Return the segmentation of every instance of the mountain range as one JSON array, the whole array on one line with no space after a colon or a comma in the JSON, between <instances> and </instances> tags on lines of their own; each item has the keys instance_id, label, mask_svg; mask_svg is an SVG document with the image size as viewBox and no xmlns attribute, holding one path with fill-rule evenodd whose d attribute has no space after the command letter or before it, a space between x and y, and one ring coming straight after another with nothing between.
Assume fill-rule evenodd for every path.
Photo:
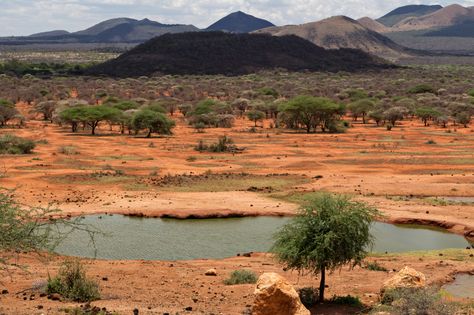
<instances>
[{"instance_id":1,"label":"mountain range","mask_svg":"<svg viewBox=\"0 0 474 315\"><path fill-rule=\"evenodd\" d=\"M270 22L239 11L230 14L203 30L198 28L193 25L173 24L164 24L147 19L139 20L128 18L117 18L104 21L84 30L72 33L62 30L57 30L33 34L25 37L12 37L0 39L0 43L74 43L140 43L160 35L178 33L204 31L220 31L238 33L248 33L266 27L275 25Z\"/></svg>"},{"instance_id":2,"label":"mountain range","mask_svg":"<svg viewBox=\"0 0 474 315\"><path fill-rule=\"evenodd\" d=\"M39 33L24 37L14 37L0 38L0 44L20 44L105 43L128 43L132 45L142 43L154 37L166 34L208 31L221 31L235 33L265 33L277 36L295 35L327 49L346 48L359 49L375 55L393 60L421 53L413 50L421 50L448 53L474 54L474 7L465 7L455 4L444 7L440 5L410 5L397 8L376 19L365 17L356 20L343 16L332 17L319 21L297 25L275 26L270 22L239 11L228 15L204 29L200 29L192 25L176 24L164 24L146 19L140 20L128 18L120 18L108 20L81 31L71 33L61 30Z\"/></svg>"}]
</instances>

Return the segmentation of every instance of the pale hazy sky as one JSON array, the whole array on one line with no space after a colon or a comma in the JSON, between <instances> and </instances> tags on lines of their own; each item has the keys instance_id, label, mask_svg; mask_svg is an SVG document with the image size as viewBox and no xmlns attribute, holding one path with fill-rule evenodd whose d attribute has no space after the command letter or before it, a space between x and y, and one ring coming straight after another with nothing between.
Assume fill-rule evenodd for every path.
<instances>
[{"instance_id":1,"label":"pale hazy sky","mask_svg":"<svg viewBox=\"0 0 474 315\"><path fill-rule=\"evenodd\" d=\"M474 0L454 1L378 0L238 0L174 0L170 1L154 0L0 0L0 36L21 35L28 35L33 33L61 29L71 31L76 31L84 29L106 19L118 17L127 17L139 19L147 18L164 23L183 24L192 24L202 28L206 27L220 18L231 12L239 10L269 20L277 25L292 24L297 24L319 20L334 15L346 15L356 19L365 16L376 18L399 6L410 4L440 4L444 6L455 3L467 6L474 6Z\"/></svg>"}]
</instances>

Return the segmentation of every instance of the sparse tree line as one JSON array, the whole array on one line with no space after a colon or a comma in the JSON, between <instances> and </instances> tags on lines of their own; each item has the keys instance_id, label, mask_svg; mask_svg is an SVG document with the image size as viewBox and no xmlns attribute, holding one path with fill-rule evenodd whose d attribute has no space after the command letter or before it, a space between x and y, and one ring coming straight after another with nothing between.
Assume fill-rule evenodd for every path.
<instances>
[{"instance_id":1,"label":"sparse tree line","mask_svg":"<svg viewBox=\"0 0 474 315\"><path fill-rule=\"evenodd\" d=\"M40 80L30 75L19 78L0 75L0 126L16 121L21 124L25 119L13 105L20 101L28 103L33 107L32 114L47 121L70 126L72 133L88 129L94 135L98 126L109 125L112 130L119 130L123 134L170 134L175 124L173 119L179 111L188 123L199 131L213 127L225 128L232 127L236 119L245 118L253 122L255 128L265 120L270 120L269 126L311 132L343 132L350 124L342 119L349 116L356 122L369 123L391 129L404 119L420 119L425 126L434 125L445 127L451 124L467 127L474 112L474 91L466 84L460 84L466 90L459 92L460 86L455 87L457 94L450 93L445 89L436 89L428 83L410 85L408 79L398 79L391 84L379 83L384 89L376 89L377 85L363 75L342 76L325 74L259 74L230 78L218 76L205 77L191 76L167 76L156 78L121 79L71 78L56 77L49 80ZM409 76L401 70L400 77ZM364 87L353 88L357 84Z\"/></svg>"}]
</instances>

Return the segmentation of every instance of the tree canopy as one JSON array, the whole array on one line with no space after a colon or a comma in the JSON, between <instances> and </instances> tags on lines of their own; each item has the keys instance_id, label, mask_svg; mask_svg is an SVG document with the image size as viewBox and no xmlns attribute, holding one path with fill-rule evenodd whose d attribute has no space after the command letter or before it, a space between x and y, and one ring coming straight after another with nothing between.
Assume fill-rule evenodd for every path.
<instances>
[{"instance_id":1,"label":"tree canopy","mask_svg":"<svg viewBox=\"0 0 474 315\"><path fill-rule=\"evenodd\" d=\"M307 271L315 275L321 273L320 292L320 300L324 300L325 274L327 270L332 271L349 263L353 266L360 263L367 254L373 242L373 237L369 230L374 219L378 214L377 210L363 203L352 201L346 196L327 194L322 194L312 198L300 210L299 214L276 234L276 242L272 248L277 260L287 268L301 272Z\"/></svg>"}]
</instances>

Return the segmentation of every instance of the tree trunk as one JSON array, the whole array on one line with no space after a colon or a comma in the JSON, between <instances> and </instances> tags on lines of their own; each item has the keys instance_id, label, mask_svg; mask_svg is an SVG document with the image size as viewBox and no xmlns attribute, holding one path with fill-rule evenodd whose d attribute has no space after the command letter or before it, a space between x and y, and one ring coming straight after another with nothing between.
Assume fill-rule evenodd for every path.
<instances>
[{"instance_id":1,"label":"tree trunk","mask_svg":"<svg viewBox=\"0 0 474 315\"><path fill-rule=\"evenodd\" d=\"M325 267L324 265L321 269L321 277L319 291L319 302L324 302L324 298L325 284Z\"/></svg>"},{"instance_id":2,"label":"tree trunk","mask_svg":"<svg viewBox=\"0 0 474 315\"><path fill-rule=\"evenodd\" d=\"M150 129L147 135L147 138L151 138L151 136L152 130Z\"/></svg>"}]
</instances>

